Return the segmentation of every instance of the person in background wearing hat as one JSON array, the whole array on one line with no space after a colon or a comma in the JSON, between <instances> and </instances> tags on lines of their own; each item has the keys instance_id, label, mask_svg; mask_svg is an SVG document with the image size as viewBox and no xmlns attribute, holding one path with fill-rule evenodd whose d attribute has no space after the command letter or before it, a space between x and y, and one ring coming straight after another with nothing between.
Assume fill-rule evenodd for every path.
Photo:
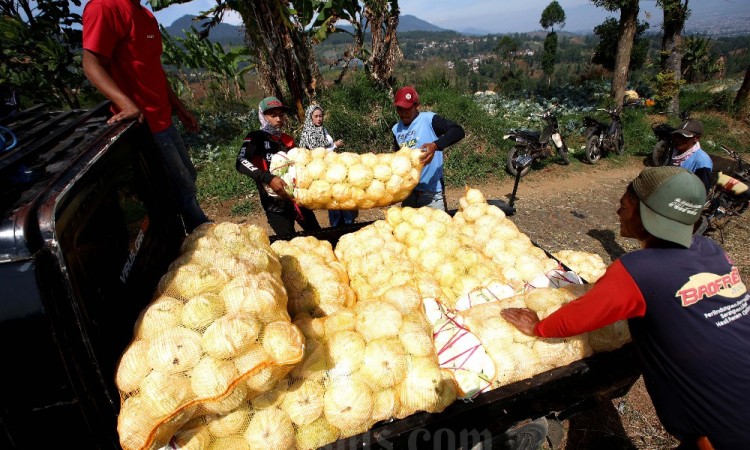
<instances>
[{"instance_id":1,"label":"person in background wearing hat","mask_svg":"<svg viewBox=\"0 0 750 450\"><path fill-rule=\"evenodd\" d=\"M705 190L700 179L682 167L647 167L627 187L618 210L621 236L638 239L642 248L623 256L611 264L605 273L585 295L563 306L541 321L533 310L521 308L507 308L500 314L526 335L549 338L570 337L606 326L620 320L627 319L643 372L643 377L657 413L666 430L683 442L682 448L709 448L708 442L717 450L750 448L750 332L750 307L747 290L735 265L721 247L708 237L692 236L694 222L698 219L705 200Z\"/></svg>"},{"instance_id":2,"label":"person in background wearing hat","mask_svg":"<svg viewBox=\"0 0 750 450\"><path fill-rule=\"evenodd\" d=\"M199 125L196 119L170 87L161 63L162 41L158 23L151 12L134 0L89 0L84 9L82 26L83 40L82 64L85 76L112 104L113 116L108 120L109 124L127 120L146 121L171 181L187 231L191 231L199 225L209 221L196 198L197 189L195 183L197 173L182 139L173 124L172 113L176 113L188 132L198 132Z\"/></svg>"},{"instance_id":3,"label":"person in background wearing hat","mask_svg":"<svg viewBox=\"0 0 750 450\"><path fill-rule=\"evenodd\" d=\"M671 165L682 167L695 174L702 180L707 192L710 188L713 165L712 161L708 154L700 147L699 139L703 133L703 127L701 122L697 120L685 120L677 129L672 132L672 137L674 149L672 154Z\"/></svg>"},{"instance_id":4,"label":"person in background wearing hat","mask_svg":"<svg viewBox=\"0 0 750 450\"><path fill-rule=\"evenodd\" d=\"M422 112L418 111L419 101L418 92L412 87L408 86L400 89L396 92L394 102L400 121L392 127L394 138L394 151L404 146L423 149L421 160L424 165L419 182L410 195L402 202L402 206L418 207L427 206L447 211L447 201L444 194L443 167L444 149L460 141L465 135L463 127L432 112Z\"/></svg>"},{"instance_id":5,"label":"person in background wearing hat","mask_svg":"<svg viewBox=\"0 0 750 450\"><path fill-rule=\"evenodd\" d=\"M244 139L236 160L236 170L252 178L257 185L261 203L270 226L278 237L295 233L295 220L305 231L321 229L313 211L296 204L286 190L287 186L283 180L269 171L271 160L274 154L287 151L295 147L294 139L282 131L286 121L287 107L275 97L266 97L259 104L258 115L261 129L250 132ZM266 186L274 193L269 193Z\"/></svg>"},{"instance_id":6,"label":"person in background wearing hat","mask_svg":"<svg viewBox=\"0 0 750 450\"><path fill-rule=\"evenodd\" d=\"M306 109L305 116L305 120L299 142L299 146L309 149L324 148L330 151L343 147L344 143L342 139L334 140L334 139L323 124L324 118L324 112L321 106L317 104L312 104ZM353 224L358 214L357 210L328 210L329 223L331 227Z\"/></svg>"}]
</instances>

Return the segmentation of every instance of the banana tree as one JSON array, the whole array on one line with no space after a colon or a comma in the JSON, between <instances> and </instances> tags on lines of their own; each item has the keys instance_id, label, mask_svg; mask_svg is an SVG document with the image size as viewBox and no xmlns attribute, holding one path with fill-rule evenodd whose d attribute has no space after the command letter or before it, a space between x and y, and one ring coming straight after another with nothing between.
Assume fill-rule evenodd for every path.
<instances>
[{"instance_id":1,"label":"banana tree","mask_svg":"<svg viewBox=\"0 0 750 450\"><path fill-rule=\"evenodd\" d=\"M247 47L236 47L226 50L220 44L211 42L207 39L201 39L198 32L194 29L186 33L184 38L170 36L165 29L161 27L162 37L164 48L162 59L164 63L175 68L181 83L185 88L189 86L191 79L195 79L204 91L212 98L216 94L224 100L230 100L239 97L240 92L245 89L242 78L245 73L254 67L248 56L250 52Z\"/></svg>"}]
</instances>

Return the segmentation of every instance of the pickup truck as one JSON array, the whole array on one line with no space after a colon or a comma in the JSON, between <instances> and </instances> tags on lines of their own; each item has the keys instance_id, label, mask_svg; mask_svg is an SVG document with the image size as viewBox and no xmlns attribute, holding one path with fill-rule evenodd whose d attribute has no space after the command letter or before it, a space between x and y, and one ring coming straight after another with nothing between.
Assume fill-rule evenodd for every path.
<instances>
[{"instance_id":1,"label":"pickup truck","mask_svg":"<svg viewBox=\"0 0 750 450\"><path fill-rule=\"evenodd\" d=\"M0 124L14 132L19 142L12 150L0 153L0 335L4 382L0 392L0 449L44 448L68 444L78 448L120 448L116 428L120 399L113 379L118 359L132 338L133 325L140 311L149 303L158 280L179 253L179 247L186 234L148 129L134 122L107 125L108 103L90 109L50 112L37 107L0 119ZM532 438L549 439L554 447L561 440L559 422L597 402L624 395L639 377L631 344L614 351L600 354L482 394L470 402L457 401L440 414L418 413L401 420L380 423L367 432L331 444L331 448L467 448L490 437L506 440L506 448L520 448ZM366 224L306 233L334 243L345 233L358 229Z\"/></svg>"}]
</instances>

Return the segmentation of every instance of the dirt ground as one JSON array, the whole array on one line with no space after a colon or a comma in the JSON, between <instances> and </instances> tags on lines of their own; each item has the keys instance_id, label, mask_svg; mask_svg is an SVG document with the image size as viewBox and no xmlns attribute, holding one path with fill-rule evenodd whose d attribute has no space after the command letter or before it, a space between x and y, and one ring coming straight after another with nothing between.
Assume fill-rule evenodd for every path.
<instances>
[{"instance_id":1,"label":"dirt ground","mask_svg":"<svg viewBox=\"0 0 750 450\"><path fill-rule=\"evenodd\" d=\"M598 254L608 263L625 253L637 249L637 241L619 237L619 222L615 212L626 185L645 167L642 158L632 157L615 162L603 158L594 166L576 163L566 166L551 164L541 170L533 170L521 180L514 204L517 211L510 219L539 246L552 253L565 249L579 250ZM678 443L662 429L641 379L621 398L599 404L597 408L579 414L566 422L567 436L564 448L569 450L618 449L662 449L675 447ZM750 274L750 252L746 252L746 243L750 241L750 213L730 223L722 238L718 234L713 237L720 242L734 260L746 280ZM229 216L230 205L206 205L207 213L216 221L250 222L265 227L271 234L262 211L253 217L239 218ZM508 202L513 188L513 178L499 183L471 185L482 191L488 200L500 200ZM458 201L465 189L461 187L447 189L448 209L458 208ZM383 219L384 210L377 209L359 212L358 222ZM324 228L328 223L326 211L317 211L319 221ZM726 167L728 160L715 159L715 169Z\"/></svg>"}]
</instances>

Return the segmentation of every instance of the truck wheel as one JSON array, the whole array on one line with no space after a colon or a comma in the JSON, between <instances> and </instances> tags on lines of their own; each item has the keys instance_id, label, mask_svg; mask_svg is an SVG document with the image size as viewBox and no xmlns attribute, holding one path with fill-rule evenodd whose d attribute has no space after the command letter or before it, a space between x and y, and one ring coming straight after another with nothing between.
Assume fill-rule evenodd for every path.
<instances>
[{"instance_id":1,"label":"truck wheel","mask_svg":"<svg viewBox=\"0 0 750 450\"><path fill-rule=\"evenodd\" d=\"M587 162L591 164L595 164L601 157L601 150L598 135L593 135L588 138L586 143L585 152L585 158Z\"/></svg>"},{"instance_id":2,"label":"truck wheel","mask_svg":"<svg viewBox=\"0 0 750 450\"><path fill-rule=\"evenodd\" d=\"M665 141L659 141L654 147L652 151L651 159L651 163L653 167L665 166L668 162L670 151L668 143Z\"/></svg>"},{"instance_id":3,"label":"truck wheel","mask_svg":"<svg viewBox=\"0 0 750 450\"><path fill-rule=\"evenodd\" d=\"M547 440L548 422L546 418L542 417L510 429L501 434L495 435L490 442L481 442L473 446L470 450L483 450L496 449L519 450L539 450Z\"/></svg>"},{"instance_id":4,"label":"truck wheel","mask_svg":"<svg viewBox=\"0 0 750 450\"><path fill-rule=\"evenodd\" d=\"M506 164L507 171L512 175L515 176L517 175L517 171L514 165L514 161L520 156L528 155L528 146L520 145L515 145L508 153ZM530 170L530 165L521 170L521 176L525 176Z\"/></svg>"}]
</instances>

